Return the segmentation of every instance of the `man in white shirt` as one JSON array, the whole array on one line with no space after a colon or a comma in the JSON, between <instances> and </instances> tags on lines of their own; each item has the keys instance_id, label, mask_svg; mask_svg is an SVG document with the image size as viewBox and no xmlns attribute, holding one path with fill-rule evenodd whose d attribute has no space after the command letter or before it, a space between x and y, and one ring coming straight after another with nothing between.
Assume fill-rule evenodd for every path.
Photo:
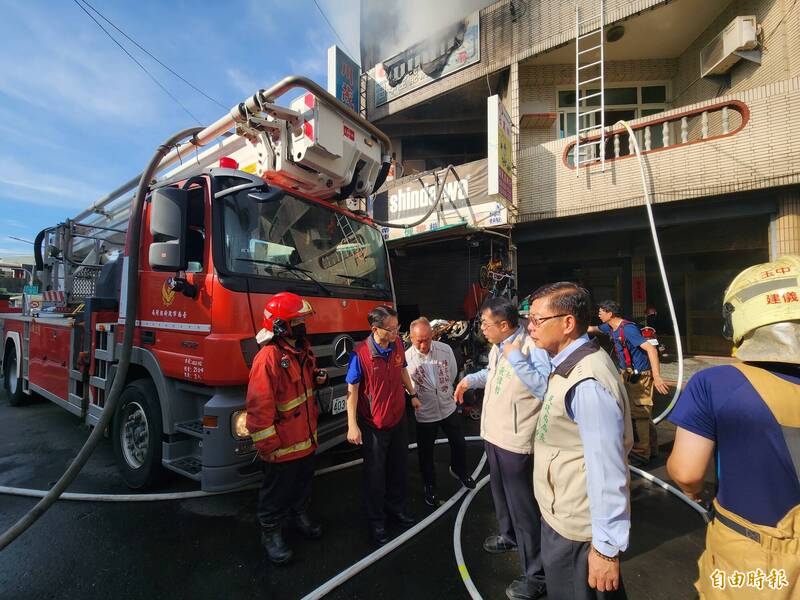
<instances>
[{"instance_id":1,"label":"man in white shirt","mask_svg":"<svg viewBox=\"0 0 800 600\"><path fill-rule=\"evenodd\" d=\"M407 370L415 384L415 388L422 406L415 411L419 464L424 483L424 501L430 506L437 506L436 483L433 455L437 431L440 426L448 439L451 451L450 473L470 489L475 488L475 482L467 472L464 434L453 398L453 385L458 369L452 349L446 344L432 340L432 328L427 318L421 317L410 324L410 334L412 345L406 352Z\"/></svg>"}]
</instances>

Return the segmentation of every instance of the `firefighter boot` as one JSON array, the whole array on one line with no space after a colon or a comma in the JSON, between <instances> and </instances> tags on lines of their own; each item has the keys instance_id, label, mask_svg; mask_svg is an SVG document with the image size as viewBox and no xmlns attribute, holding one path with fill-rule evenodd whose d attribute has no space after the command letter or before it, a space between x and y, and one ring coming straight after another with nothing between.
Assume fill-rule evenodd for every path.
<instances>
[{"instance_id":1,"label":"firefighter boot","mask_svg":"<svg viewBox=\"0 0 800 600\"><path fill-rule=\"evenodd\" d=\"M303 537L310 540L319 539L322 535L322 529L321 525L312 521L307 512L306 511L296 512L293 518L292 525Z\"/></svg>"},{"instance_id":2,"label":"firefighter boot","mask_svg":"<svg viewBox=\"0 0 800 600\"><path fill-rule=\"evenodd\" d=\"M292 551L286 544L281 531L281 527L280 523L274 523L266 526L262 525L261 541L268 559L274 564L279 565L286 564L292 557Z\"/></svg>"}]
</instances>

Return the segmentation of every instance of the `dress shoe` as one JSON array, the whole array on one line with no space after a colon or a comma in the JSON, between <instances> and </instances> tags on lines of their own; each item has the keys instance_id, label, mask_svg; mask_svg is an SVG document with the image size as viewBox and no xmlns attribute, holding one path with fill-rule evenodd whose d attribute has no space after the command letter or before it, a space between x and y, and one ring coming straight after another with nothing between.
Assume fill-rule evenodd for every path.
<instances>
[{"instance_id":1,"label":"dress shoe","mask_svg":"<svg viewBox=\"0 0 800 600\"><path fill-rule=\"evenodd\" d=\"M287 564L292 557L292 551L286 544L283 538L280 527L262 528L261 542L269 561L277 565Z\"/></svg>"},{"instance_id":2,"label":"dress shoe","mask_svg":"<svg viewBox=\"0 0 800 600\"><path fill-rule=\"evenodd\" d=\"M487 552L494 554L496 554L513 551L517 549L517 545L514 543L506 539L501 535L494 535L486 538L483 544L483 549Z\"/></svg>"},{"instance_id":3,"label":"dress shoe","mask_svg":"<svg viewBox=\"0 0 800 600\"><path fill-rule=\"evenodd\" d=\"M322 528L319 524L312 521L307 512L299 512L293 517L292 525L303 537L310 540L319 539L322 535Z\"/></svg>"},{"instance_id":4,"label":"dress shoe","mask_svg":"<svg viewBox=\"0 0 800 600\"><path fill-rule=\"evenodd\" d=\"M429 506L434 507L438 507L438 498L436 492L435 487L431 485L425 485L424 488L424 502Z\"/></svg>"},{"instance_id":5,"label":"dress shoe","mask_svg":"<svg viewBox=\"0 0 800 600\"><path fill-rule=\"evenodd\" d=\"M475 481L471 476L467 475L463 477L459 476L450 466L449 471L450 475L457 479L461 482L463 486L470 490L475 489L476 485Z\"/></svg>"},{"instance_id":6,"label":"dress shoe","mask_svg":"<svg viewBox=\"0 0 800 600\"><path fill-rule=\"evenodd\" d=\"M546 594L546 587L544 583L536 585L530 585L524 576L514 580L506 589L506 596L511 600L536 600Z\"/></svg>"},{"instance_id":7,"label":"dress shoe","mask_svg":"<svg viewBox=\"0 0 800 600\"><path fill-rule=\"evenodd\" d=\"M402 511L395 512L391 512L387 511L387 517L391 520L397 523L404 528L408 528L412 526L416 523L416 519L410 515Z\"/></svg>"},{"instance_id":8,"label":"dress shoe","mask_svg":"<svg viewBox=\"0 0 800 600\"><path fill-rule=\"evenodd\" d=\"M387 543L390 539L383 524L379 523L380 524L370 524L370 536L373 541L379 545L383 545Z\"/></svg>"}]
</instances>

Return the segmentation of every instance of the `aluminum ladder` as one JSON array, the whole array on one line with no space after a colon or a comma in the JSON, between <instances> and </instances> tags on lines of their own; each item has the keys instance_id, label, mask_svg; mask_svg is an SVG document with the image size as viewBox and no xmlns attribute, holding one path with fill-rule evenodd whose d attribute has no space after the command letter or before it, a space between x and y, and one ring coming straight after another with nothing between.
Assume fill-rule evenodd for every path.
<instances>
[{"instance_id":1,"label":"aluminum ladder","mask_svg":"<svg viewBox=\"0 0 800 600\"><path fill-rule=\"evenodd\" d=\"M576 140L573 160L577 177L580 176L580 168L582 164L590 164L596 162L598 157L603 171L605 166L605 107L604 64L604 25L605 21L604 0L599 0L599 12L589 17L581 17L580 0L576 0L575 9L576 29L575 48L576 52L575 73L575 118ZM599 130L599 140L586 141L590 134ZM599 84L599 91L591 91L590 84ZM589 106L588 101L599 97L599 107L596 102ZM599 124L591 117L599 113Z\"/></svg>"}]
</instances>

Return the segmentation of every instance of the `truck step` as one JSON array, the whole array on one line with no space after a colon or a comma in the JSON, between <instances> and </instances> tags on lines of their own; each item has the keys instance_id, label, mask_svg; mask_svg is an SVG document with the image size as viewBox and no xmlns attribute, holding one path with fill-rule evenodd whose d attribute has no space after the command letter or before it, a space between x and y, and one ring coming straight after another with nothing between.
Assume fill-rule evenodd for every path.
<instances>
[{"instance_id":1,"label":"truck step","mask_svg":"<svg viewBox=\"0 0 800 600\"><path fill-rule=\"evenodd\" d=\"M177 431L202 439L203 435L203 424L201 418L196 420L188 421L178 423L174 426Z\"/></svg>"},{"instance_id":2,"label":"truck step","mask_svg":"<svg viewBox=\"0 0 800 600\"><path fill-rule=\"evenodd\" d=\"M182 475L197 481L201 480L202 465L199 459L193 456L187 456L164 462L165 467Z\"/></svg>"}]
</instances>

